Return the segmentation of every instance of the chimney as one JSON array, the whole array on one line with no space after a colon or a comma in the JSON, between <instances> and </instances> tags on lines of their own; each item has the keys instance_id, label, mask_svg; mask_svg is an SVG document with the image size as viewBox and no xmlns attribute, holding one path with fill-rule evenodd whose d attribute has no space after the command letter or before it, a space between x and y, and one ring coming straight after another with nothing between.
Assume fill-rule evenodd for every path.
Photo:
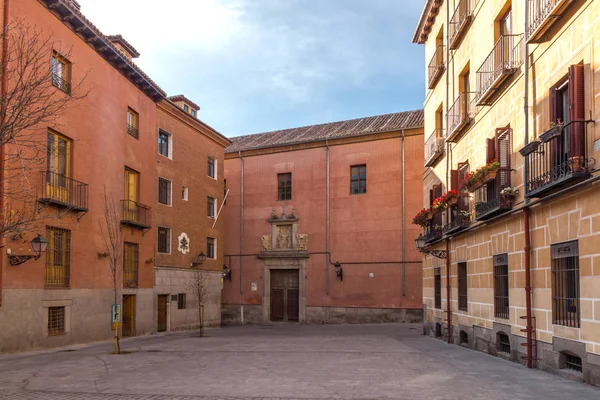
<instances>
[{"instance_id":1,"label":"chimney","mask_svg":"<svg viewBox=\"0 0 600 400\"><path fill-rule=\"evenodd\" d=\"M140 57L140 53L128 42L122 37L119 33L118 35L109 35L105 37L130 61L134 58Z\"/></svg>"}]
</instances>

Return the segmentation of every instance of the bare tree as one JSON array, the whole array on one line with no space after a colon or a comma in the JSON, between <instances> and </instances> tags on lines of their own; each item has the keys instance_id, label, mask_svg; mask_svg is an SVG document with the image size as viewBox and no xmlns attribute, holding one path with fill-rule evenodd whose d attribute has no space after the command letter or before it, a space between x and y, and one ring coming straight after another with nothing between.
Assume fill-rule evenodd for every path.
<instances>
[{"instance_id":1,"label":"bare tree","mask_svg":"<svg viewBox=\"0 0 600 400\"><path fill-rule=\"evenodd\" d=\"M0 96L0 147L4 155L4 160L0 162L1 197L2 203L0 210L0 235L4 236L8 233L18 234L26 230L31 230L40 216L37 209L37 197L39 174L45 167L47 147L46 126L60 126L60 119L66 109L79 103L90 92L82 87L87 74L77 81L68 83L68 87L57 85L56 68L53 68L52 58L54 53L59 54L65 59L69 59L71 52L61 42L54 40L53 36L34 26L28 24L23 18L12 22L0 36L4 50L0 63L0 80L2 84Z\"/></svg>"},{"instance_id":2,"label":"bare tree","mask_svg":"<svg viewBox=\"0 0 600 400\"><path fill-rule=\"evenodd\" d=\"M104 187L103 208L103 218L99 222L101 231L106 247L106 253L98 254L107 258L110 271L110 276L113 287L113 305L121 304L118 300L120 278L120 272L122 271L123 249L123 245L122 236L120 228L120 220L117 206L112 196L107 193L106 187ZM114 354L120 354L119 333L119 325L116 326L115 333Z\"/></svg>"},{"instance_id":3,"label":"bare tree","mask_svg":"<svg viewBox=\"0 0 600 400\"><path fill-rule=\"evenodd\" d=\"M192 265L192 275L188 282L188 286L194 297L197 301L197 311L199 326L199 336L203 338L204 332L204 303L207 299L209 282L207 272L202 270L198 267Z\"/></svg>"}]
</instances>

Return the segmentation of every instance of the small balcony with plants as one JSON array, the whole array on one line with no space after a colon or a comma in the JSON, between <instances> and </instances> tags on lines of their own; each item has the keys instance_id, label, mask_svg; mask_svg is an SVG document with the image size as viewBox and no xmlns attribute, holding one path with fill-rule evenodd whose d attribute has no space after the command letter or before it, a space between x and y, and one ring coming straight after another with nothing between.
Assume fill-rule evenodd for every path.
<instances>
[{"instance_id":1,"label":"small balcony with plants","mask_svg":"<svg viewBox=\"0 0 600 400\"><path fill-rule=\"evenodd\" d=\"M533 141L519 151L524 158L528 169L528 176L525 184L526 188L525 198L541 198L591 177L590 171L595 163L595 159L587 157L587 126L590 121L575 120L564 124L560 122L551 124L550 128L538 136L538 140Z\"/></svg>"},{"instance_id":2,"label":"small balcony with plants","mask_svg":"<svg viewBox=\"0 0 600 400\"><path fill-rule=\"evenodd\" d=\"M473 19L473 13L475 4L475 0L460 0L450 20L448 29L449 39L449 47L451 51L457 49L467 30Z\"/></svg>"},{"instance_id":3,"label":"small balcony with plants","mask_svg":"<svg viewBox=\"0 0 600 400\"><path fill-rule=\"evenodd\" d=\"M444 55L445 47L444 45L438 45L434 54L428 65L428 88L433 89L443 74L446 68L445 65Z\"/></svg>"},{"instance_id":4,"label":"small balcony with plants","mask_svg":"<svg viewBox=\"0 0 600 400\"><path fill-rule=\"evenodd\" d=\"M546 33L560 20L560 18L575 1L576 0L527 0L527 6L529 9L529 17L527 23L527 41L530 43L541 43L551 38Z\"/></svg>"},{"instance_id":5,"label":"small balcony with plants","mask_svg":"<svg viewBox=\"0 0 600 400\"><path fill-rule=\"evenodd\" d=\"M503 35L498 39L489 55L477 71L476 75L477 83L477 96L476 105L479 106L492 104L501 92L509 78L517 73L523 62L522 52L523 48L523 34L519 35Z\"/></svg>"},{"instance_id":6,"label":"small balcony with plants","mask_svg":"<svg viewBox=\"0 0 600 400\"><path fill-rule=\"evenodd\" d=\"M424 208L416 214L414 218L412 223L421 226L424 231L423 237L424 236L426 243L431 243L441 239L443 235L441 221L441 213L436 213L430 208Z\"/></svg>"},{"instance_id":7,"label":"small balcony with plants","mask_svg":"<svg viewBox=\"0 0 600 400\"><path fill-rule=\"evenodd\" d=\"M456 138L470 125L474 118L476 109L475 104L476 93L470 92L461 92L448 111L447 118L447 134L446 141L450 142L455 141Z\"/></svg>"},{"instance_id":8,"label":"small balcony with plants","mask_svg":"<svg viewBox=\"0 0 600 400\"><path fill-rule=\"evenodd\" d=\"M442 132L440 129L435 129L426 141L425 144L425 167L430 167L434 165L441 157L444 153L444 140Z\"/></svg>"},{"instance_id":9,"label":"small balcony with plants","mask_svg":"<svg viewBox=\"0 0 600 400\"><path fill-rule=\"evenodd\" d=\"M518 193L518 189L511 187L511 169L507 167L502 167L498 161L494 160L493 161L471 173L467 174L462 184L462 189L475 194L475 216L476 220L486 220L505 211L512 209L512 205Z\"/></svg>"}]
</instances>

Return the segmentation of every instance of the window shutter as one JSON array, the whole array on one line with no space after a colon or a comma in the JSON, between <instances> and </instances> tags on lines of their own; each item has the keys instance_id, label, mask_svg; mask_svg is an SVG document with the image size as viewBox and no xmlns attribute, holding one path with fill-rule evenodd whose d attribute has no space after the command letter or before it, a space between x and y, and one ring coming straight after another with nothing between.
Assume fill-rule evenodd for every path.
<instances>
[{"instance_id":1,"label":"window shutter","mask_svg":"<svg viewBox=\"0 0 600 400\"><path fill-rule=\"evenodd\" d=\"M498 160L500 164L500 168L498 172L497 178L500 190L510 186L511 168L511 145L512 129L508 128L498 128L496 131L496 145Z\"/></svg>"},{"instance_id":2,"label":"window shutter","mask_svg":"<svg viewBox=\"0 0 600 400\"><path fill-rule=\"evenodd\" d=\"M431 189L429 195L430 193L429 206L430 208L433 205L434 195L433 189Z\"/></svg>"},{"instance_id":3,"label":"window shutter","mask_svg":"<svg viewBox=\"0 0 600 400\"><path fill-rule=\"evenodd\" d=\"M458 184L459 186L458 174L458 170L451 170L451 190L457 190L459 189Z\"/></svg>"},{"instance_id":4,"label":"window shutter","mask_svg":"<svg viewBox=\"0 0 600 400\"><path fill-rule=\"evenodd\" d=\"M569 98L569 121L581 121L585 120L585 98L584 75L584 69L583 65L573 65L569 67L569 86L568 90ZM584 155L585 149L585 124L582 122L571 123L568 133L569 137L569 154L571 157Z\"/></svg>"},{"instance_id":5,"label":"window shutter","mask_svg":"<svg viewBox=\"0 0 600 400\"><path fill-rule=\"evenodd\" d=\"M550 122L555 123L557 122L558 116L559 103L558 102L557 91L555 87L554 87L550 89L549 98L550 96Z\"/></svg>"},{"instance_id":6,"label":"window shutter","mask_svg":"<svg viewBox=\"0 0 600 400\"><path fill-rule=\"evenodd\" d=\"M487 139L486 154L486 163L490 163L491 162L496 158L495 139L496 138L491 138L493 139Z\"/></svg>"}]
</instances>

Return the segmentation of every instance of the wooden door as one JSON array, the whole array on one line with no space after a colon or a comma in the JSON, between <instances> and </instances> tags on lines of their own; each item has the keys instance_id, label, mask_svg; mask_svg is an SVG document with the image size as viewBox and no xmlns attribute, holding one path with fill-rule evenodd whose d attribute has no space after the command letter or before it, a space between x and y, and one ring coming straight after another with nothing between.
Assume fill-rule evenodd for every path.
<instances>
[{"instance_id":1,"label":"wooden door","mask_svg":"<svg viewBox=\"0 0 600 400\"><path fill-rule=\"evenodd\" d=\"M125 204L124 213L125 220L131 221L138 222L138 209L137 204L139 200L139 173L128 168L125 168L125 200L128 200Z\"/></svg>"},{"instance_id":2,"label":"wooden door","mask_svg":"<svg viewBox=\"0 0 600 400\"><path fill-rule=\"evenodd\" d=\"M122 325L122 336L125 337L135 336L135 295L123 295Z\"/></svg>"},{"instance_id":3,"label":"wooden door","mask_svg":"<svg viewBox=\"0 0 600 400\"><path fill-rule=\"evenodd\" d=\"M167 330L167 311L168 299L168 295L158 295L158 321L157 332L163 332Z\"/></svg>"},{"instance_id":4,"label":"wooden door","mask_svg":"<svg viewBox=\"0 0 600 400\"><path fill-rule=\"evenodd\" d=\"M271 300L271 321L299 321L299 270L271 270L271 286L270 290Z\"/></svg>"}]
</instances>

